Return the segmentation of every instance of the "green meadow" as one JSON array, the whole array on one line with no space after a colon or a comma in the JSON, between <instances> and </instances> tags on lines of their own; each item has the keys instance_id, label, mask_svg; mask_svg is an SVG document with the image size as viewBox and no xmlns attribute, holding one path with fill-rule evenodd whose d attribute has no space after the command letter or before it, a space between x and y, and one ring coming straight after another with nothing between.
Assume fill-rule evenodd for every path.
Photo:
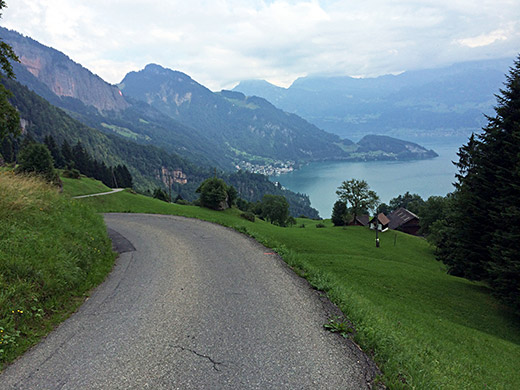
<instances>
[{"instance_id":1,"label":"green meadow","mask_svg":"<svg viewBox=\"0 0 520 390\"><path fill-rule=\"evenodd\" d=\"M326 292L332 301L338 305L355 329L352 338L374 358L383 372L382 380L389 388L442 389L520 389L520 319L492 297L485 285L447 275L442 264L435 260L432 247L423 239L392 231L380 234L381 248L375 248L375 233L364 227L335 227L327 220L324 228L316 228L317 221L299 218L293 227L281 228L257 219L254 223L240 217L240 211L234 209L218 212L197 207L172 204L126 192L81 200L101 212L132 212L169 214L202 219L233 228L254 238L278 252L286 262L318 289Z\"/></svg>"},{"instance_id":2,"label":"green meadow","mask_svg":"<svg viewBox=\"0 0 520 390\"><path fill-rule=\"evenodd\" d=\"M102 217L86 205L59 195L56 189L35 178L14 175L12 171L0 168L0 368L21 354L71 314L83 301L90 289L102 282L111 269L115 258Z\"/></svg>"},{"instance_id":3,"label":"green meadow","mask_svg":"<svg viewBox=\"0 0 520 390\"><path fill-rule=\"evenodd\" d=\"M314 287L325 292L344 312L347 324L355 329L351 336L378 364L383 373L379 380L392 389L520 389L520 319L491 296L486 285L447 275L442 264L435 260L432 247L423 239L391 231L380 234L381 247L376 249L374 232L362 227L333 227L330 222L301 219L292 227L283 228L258 220L250 222L240 217L240 210L234 209L219 212L192 206L170 204L125 190L119 193L76 200L66 200L69 196L79 195L78 191L103 192L107 189L97 190L98 182L84 178L78 181L64 180L64 195L50 197L55 204L93 222L88 234L94 238L96 248L103 248L98 261L103 271L90 278L99 283L109 268L110 255L100 216L91 212L130 212L168 214L201 219L227 226L252 237L278 252L295 271L309 280ZM27 278L33 265L23 263L43 246L51 249L40 256L40 261L64 245L76 256L75 245L89 252L93 252L84 240L85 228L74 225L57 206L47 206L45 215L39 213L39 204L18 215L14 214L8 218L25 220L24 232L31 231L33 220L43 219L30 234L38 236L39 244L24 248L22 253L11 249L11 273L21 272ZM31 292L10 297L9 310L30 306L17 304L32 299ZM50 231L65 229L76 244L57 243ZM58 213L62 221L40 234L35 232L43 229L44 221ZM6 279L4 267L0 279L3 291L10 288L14 275ZM80 297L86 293L71 281L71 291ZM57 302L49 313L60 313L61 305ZM2 233L0 244L3 254L7 245ZM25 233L16 233L21 246ZM45 330L50 327L39 324L36 328ZM316 228L317 223L323 223L326 227ZM16 267L16 262L22 262L24 266ZM7 311L1 315L11 318ZM65 262L66 254L59 257ZM19 346L18 353L25 348Z\"/></svg>"}]
</instances>

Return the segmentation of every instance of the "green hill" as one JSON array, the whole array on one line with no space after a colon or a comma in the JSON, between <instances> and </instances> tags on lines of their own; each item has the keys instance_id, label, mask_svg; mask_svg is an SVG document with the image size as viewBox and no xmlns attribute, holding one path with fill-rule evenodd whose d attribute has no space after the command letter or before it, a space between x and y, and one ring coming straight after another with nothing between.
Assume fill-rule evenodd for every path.
<instances>
[{"instance_id":1,"label":"green hill","mask_svg":"<svg viewBox=\"0 0 520 390\"><path fill-rule=\"evenodd\" d=\"M187 183L173 183L172 196L180 195L189 201L199 198L195 191L203 180L214 175L216 171L208 166L195 164L173 153L169 153L158 147L150 145L142 145L114 134L107 134L87 126L71 117L64 111L52 105L26 87L12 80L2 80L13 93L11 102L19 111L24 124L24 131L40 143L50 134L60 146L65 139L71 146L80 141L92 157L109 165L125 164L133 176L136 189L141 192L152 191L157 187L166 187L168 173L179 171L186 175ZM304 215L314 218L319 218L318 212L310 206L310 202L308 196L283 189L271 182L266 176L239 171L235 173L219 171L219 175L228 183L234 185L243 199L250 201L259 201L265 193L285 196L290 204L291 213L295 216Z\"/></svg>"},{"instance_id":2,"label":"green hill","mask_svg":"<svg viewBox=\"0 0 520 390\"><path fill-rule=\"evenodd\" d=\"M318 221L299 219L293 228L281 228L259 220L253 223L241 218L235 209L219 212L192 206L174 205L125 192L102 197L81 200L102 212L138 212L170 214L202 219L228 226L253 237L270 248L274 248L294 269L309 280L316 288L324 291L342 310L355 328L352 338L366 351L372 355L384 373L383 380L390 389L475 389L480 388L511 389L520 387L520 378L517 374L520 355L520 320L490 295L487 286L445 274L444 266L435 260L433 250L425 240L398 232L390 231L380 235L381 247L376 249L374 232L362 227L334 228L329 220L324 222L325 228L317 228Z\"/></svg>"},{"instance_id":3,"label":"green hill","mask_svg":"<svg viewBox=\"0 0 520 390\"><path fill-rule=\"evenodd\" d=\"M113 264L114 256L102 217L84 204L77 201L71 201L59 195L57 190L37 179L18 176L7 170L0 168L0 367L25 351L75 310L79 306L90 289L103 281Z\"/></svg>"}]
</instances>

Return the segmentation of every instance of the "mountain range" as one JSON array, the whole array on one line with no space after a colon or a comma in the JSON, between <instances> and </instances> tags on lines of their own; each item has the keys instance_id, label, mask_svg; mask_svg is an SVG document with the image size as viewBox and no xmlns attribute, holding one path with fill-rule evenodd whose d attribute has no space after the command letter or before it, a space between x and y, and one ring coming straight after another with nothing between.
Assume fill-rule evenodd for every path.
<instances>
[{"instance_id":1,"label":"mountain range","mask_svg":"<svg viewBox=\"0 0 520 390\"><path fill-rule=\"evenodd\" d=\"M80 65L75 63L64 54L12 31L0 28L0 38L11 45L22 62L14 65L18 80L54 105L66 110L68 114L85 124L107 133L114 133L142 144L155 145L199 164L211 165L230 171L246 166L251 167L263 166L281 163L297 164L320 160L351 160L415 158L419 159L435 157L435 153L412 143L402 147L401 153L389 153L382 150L366 150L351 141L326 132L296 115L282 111L263 98L249 97L232 91L213 92L191 79L188 75L152 64L137 72L129 72L119 86L110 85Z\"/></svg>"},{"instance_id":2,"label":"mountain range","mask_svg":"<svg viewBox=\"0 0 520 390\"><path fill-rule=\"evenodd\" d=\"M435 69L408 71L398 75L387 75L374 78L366 78L311 76L299 78L288 88L279 87L262 80L251 80L242 82L232 90L251 95L261 96L284 110L299 115L322 129L350 139L360 139L369 133L397 137L417 142L425 142L437 144L442 140L450 137L464 139L473 132L478 132L487 122L484 114L492 114L496 100L494 95L502 86L505 81L505 75L515 59L504 59L476 61L456 64L451 66Z\"/></svg>"}]
</instances>

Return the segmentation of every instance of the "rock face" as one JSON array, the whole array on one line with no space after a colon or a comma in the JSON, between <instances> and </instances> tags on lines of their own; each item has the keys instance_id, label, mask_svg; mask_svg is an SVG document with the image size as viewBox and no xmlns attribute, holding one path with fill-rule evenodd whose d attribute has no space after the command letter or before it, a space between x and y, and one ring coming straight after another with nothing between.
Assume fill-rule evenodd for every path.
<instances>
[{"instance_id":1,"label":"rock face","mask_svg":"<svg viewBox=\"0 0 520 390\"><path fill-rule=\"evenodd\" d=\"M25 68L48 87L52 92L61 97L72 97L80 100L85 104L96 108L101 111L120 111L130 106L117 87L107 83L99 77L56 50L45 46L29 38L0 27L0 37L11 45Z\"/></svg>"}]
</instances>

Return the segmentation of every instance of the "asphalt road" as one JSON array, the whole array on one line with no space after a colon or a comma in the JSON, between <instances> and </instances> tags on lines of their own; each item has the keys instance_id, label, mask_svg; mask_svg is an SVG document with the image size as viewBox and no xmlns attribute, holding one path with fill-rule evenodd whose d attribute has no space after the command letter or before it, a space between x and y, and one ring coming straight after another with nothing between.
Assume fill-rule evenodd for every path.
<instances>
[{"instance_id":1,"label":"asphalt road","mask_svg":"<svg viewBox=\"0 0 520 390\"><path fill-rule=\"evenodd\" d=\"M76 313L43 341L0 374L0 389L357 389L368 389L375 374L375 367L354 343L324 329L323 324L338 313L336 308L287 267L279 257L254 241L229 229L201 221L169 216L129 214L107 214L105 219L114 241L122 252L112 273Z\"/></svg>"}]
</instances>

